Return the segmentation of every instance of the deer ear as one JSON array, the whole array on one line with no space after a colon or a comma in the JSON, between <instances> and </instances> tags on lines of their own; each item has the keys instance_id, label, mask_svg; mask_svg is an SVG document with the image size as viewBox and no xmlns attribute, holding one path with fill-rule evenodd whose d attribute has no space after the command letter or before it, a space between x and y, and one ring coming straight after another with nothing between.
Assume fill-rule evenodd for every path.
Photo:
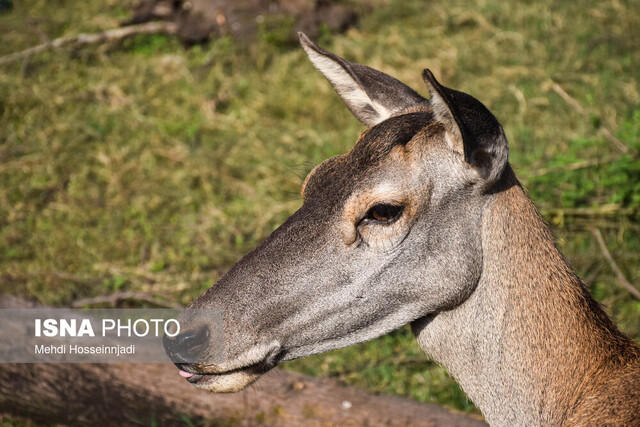
<instances>
[{"instance_id":1,"label":"deer ear","mask_svg":"<svg viewBox=\"0 0 640 427\"><path fill-rule=\"evenodd\" d=\"M363 123L368 126L373 126L406 109L417 104L423 104L427 101L412 89L390 76L374 69L347 61L321 48L315 44L303 33L299 33L301 44L314 66L323 74L338 93L352 113Z\"/></svg>"},{"instance_id":2,"label":"deer ear","mask_svg":"<svg viewBox=\"0 0 640 427\"><path fill-rule=\"evenodd\" d=\"M508 147L506 137L500 124L490 111L479 101L468 94L444 87L435 78L429 69L424 69L423 78L428 87L430 94L430 103L437 119L446 126L449 136L449 142L452 149L464 156L466 162L475 167L482 178L489 184L495 182L501 175L507 163L508 157Z\"/></svg>"}]
</instances>

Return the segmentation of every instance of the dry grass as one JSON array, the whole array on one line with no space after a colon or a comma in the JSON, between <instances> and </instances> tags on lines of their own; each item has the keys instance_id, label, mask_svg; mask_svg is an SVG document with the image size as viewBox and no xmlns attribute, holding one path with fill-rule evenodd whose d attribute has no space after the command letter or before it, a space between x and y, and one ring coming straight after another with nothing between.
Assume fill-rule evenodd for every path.
<instances>
[{"instance_id":1,"label":"dry grass","mask_svg":"<svg viewBox=\"0 0 640 427\"><path fill-rule=\"evenodd\" d=\"M0 283L4 291L33 296L46 303L66 305L78 299L118 291L155 292L185 303L212 284L224 271L300 206L299 186L306 173L321 160L349 150L362 129L300 51L270 44L268 36L249 49L224 39L187 50L168 36L142 36L121 43L49 52L0 68ZM640 163L637 156L640 134L640 10L630 1L529 2L413 1L385 0L366 10L359 27L340 37L325 37L322 42L340 55L385 70L421 90L420 71L428 66L447 85L469 92L489 106L503 124L511 145L511 159L538 205L547 212L566 254L591 285L593 292L627 333L640 338L640 304L620 289L588 226L598 225L613 257L632 284L640 283L639 226ZM289 368L321 375L338 376L351 383L471 411L472 406L441 368L425 362L397 365L396 360L420 356L407 328L370 343L293 363ZM0 56L41 43L43 39L111 29L126 13L126 2L41 2L15 2L15 10L0 17ZM561 85L591 115L589 120L549 88L549 78ZM604 125L632 150L624 156L600 133ZM596 215L602 206L620 209L612 215ZM573 214L571 209L587 209L586 216ZM595 159L614 159L602 165Z\"/></svg>"}]
</instances>

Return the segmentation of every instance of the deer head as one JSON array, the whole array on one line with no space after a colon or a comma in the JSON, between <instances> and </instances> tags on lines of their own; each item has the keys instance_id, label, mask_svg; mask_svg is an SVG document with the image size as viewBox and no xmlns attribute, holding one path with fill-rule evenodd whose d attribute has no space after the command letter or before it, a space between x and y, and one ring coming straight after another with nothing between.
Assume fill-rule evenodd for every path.
<instances>
[{"instance_id":1,"label":"deer head","mask_svg":"<svg viewBox=\"0 0 640 427\"><path fill-rule=\"evenodd\" d=\"M269 369L290 360L370 340L416 320L460 305L473 293L482 271L481 220L485 203L506 174L508 151L506 138L496 118L473 96L441 86L429 70L422 72L430 96L426 99L399 81L379 71L347 61L322 49L301 33L301 44L313 64L330 82L352 113L368 127L350 152L324 161L311 171L302 185L303 206L258 246L246 255L206 292L191 303L190 308L218 307L224 311L224 358L218 362L206 358L220 342L208 342L206 329L214 326L203 320L198 328L166 342L167 351L190 383L215 392L232 392L244 388ZM197 363L187 363L180 353L196 346L200 357Z\"/></svg>"}]
</instances>

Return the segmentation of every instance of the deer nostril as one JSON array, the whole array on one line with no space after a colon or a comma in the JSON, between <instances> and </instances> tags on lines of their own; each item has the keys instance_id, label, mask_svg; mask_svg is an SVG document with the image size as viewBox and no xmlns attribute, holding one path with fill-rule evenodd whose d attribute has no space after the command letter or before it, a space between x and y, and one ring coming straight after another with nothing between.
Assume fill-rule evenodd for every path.
<instances>
[{"instance_id":1,"label":"deer nostril","mask_svg":"<svg viewBox=\"0 0 640 427\"><path fill-rule=\"evenodd\" d=\"M163 338L163 342L166 353L174 364L186 364L203 362L203 356L208 348L210 343L210 332L208 326L203 326L197 329L184 332L174 337L170 337L165 334Z\"/></svg>"}]
</instances>

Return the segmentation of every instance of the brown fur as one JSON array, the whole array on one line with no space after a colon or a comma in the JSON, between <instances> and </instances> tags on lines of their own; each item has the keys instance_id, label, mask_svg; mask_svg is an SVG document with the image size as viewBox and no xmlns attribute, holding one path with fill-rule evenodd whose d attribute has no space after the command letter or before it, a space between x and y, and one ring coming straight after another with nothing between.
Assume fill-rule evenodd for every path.
<instances>
[{"instance_id":1,"label":"brown fur","mask_svg":"<svg viewBox=\"0 0 640 427\"><path fill-rule=\"evenodd\" d=\"M619 331L588 292L583 284L556 248L552 235L519 185L514 184L515 178L509 170L502 189L496 194L490 214L487 240L493 241L492 250L487 256L502 260L492 267L500 272L502 290L508 293L509 309L504 320L507 332L505 350L514 370L538 385L531 397L537 402L547 421L554 424L579 425L629 425L640 424L640 346Z\"/></svg>"}]
</instances>

